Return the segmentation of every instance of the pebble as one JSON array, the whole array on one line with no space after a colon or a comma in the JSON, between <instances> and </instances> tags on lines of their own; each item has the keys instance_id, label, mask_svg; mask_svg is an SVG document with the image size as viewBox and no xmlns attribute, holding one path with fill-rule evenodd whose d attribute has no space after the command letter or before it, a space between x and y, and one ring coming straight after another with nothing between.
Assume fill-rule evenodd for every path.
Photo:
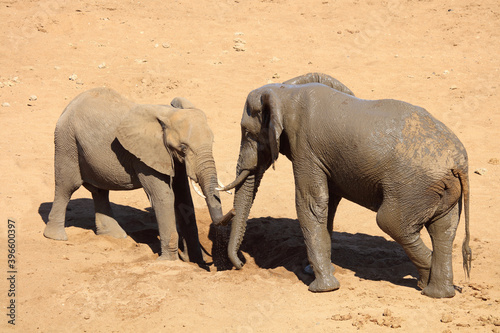
<instances>
[{"instance_id":1,"label":"pebble","mask_svg":"<svg viewBox=\"0 0 500 333\"><path fill-rule=\"evenodd\" d=\"M332 315L330 319L336 321L346 321L352 319L352 315L350 313L346 315L345 315L338 314Z\"/></svg>"},{"instance_id":2,"label":"pebble","mask_svg":"<svg viewBox=\"0 0 500 333\"><path fill-rule=\"evenodd\" d=\"M37 100L37 96L35 95L31 95L29 98L30 101L36 101Z\"/></svg>"},{"instance_id":3,"label":"pebble","mask_svg":"<svg viewBox=\"0 0 500 333\"><path fill-rule=\"evenodd\" d=\"M459 88L455 85L453 85L448 89L453 90L455 90Z\"/></svg>"},{"instance_id":4,"label":"pebble","mask_svg":"<svg viewBox=\"0 0 500 333\"><path fill-rule=\"evenodd\" d=\"M2 107L10 107L11 106L8 102L4 102L3 104L2 102Z\"/></svg>"},{"instance_id":5,"label":"pebble","mask_svg":"<svg viewBox=\"0 0 500 333\"><path fill-rule=\"evenodd\" d=\"M447 313L449 314L443 314L441 320L439 320L443 323L448 323L452 322L453 318L451 314Z\"/></svg>"},{"instance_id":6,"label":"pebble","mask_svg":"<svg viewBox=\"0 0 500 333\"><path fill-rule=\"evenodd\" d=\"M233 50L234 49L238 52L242 52L246 51L246 49L244 45L241 44L237 44L233 46Z\"/></svg>"},{"instance_id":7,"label":"pebble","mask_svg":"<svg viewBox=\"0 0 500 333\"><path fill-rule=\"evenodd\" d=\"M74 81L76 81L78 78L79 77L75 74L73 74L69 76L69 80Z\"/></svg>"},{"instance_id":8,"label":"pebble","mask_svg":"<svg viewBox=\"0 0 500 333\"><path fill-rule=\"evenodd\" d=\"M99 70L100 69L106 68L106 63L104 62L98 65Z\"/></svg>"},{"instance_id":9,"label":"pebble","mask_svg":"<svg viewBox=\"0 0 500 333\"><path fill-rule=\"evenodd\" d=\"M171 47L170 43L162 43L162 47L165 48L170 48Z\"/></svg>"},{"instance_id":10,"label":"pebble","mask_svg":"<svg viewBox=\"0 0 500 333\"><path fill-rule=\"evenodd\" d=\"M487 169L485 168L479 168L475 170L474 173L480 175L485 175L487 173Z\"/></svg>"},{"instance_id":11,"label":"pebble","mask_svg":"<svg viewBox=\"0 0 500 333\"><path fill-rule=\"evenodd\" d=\"M246 50L245 46L246 42L246 41L240 38L236 38L234 39L235 45L232 47L238 52L242 52Z\"/></svg>"}]
</instances>

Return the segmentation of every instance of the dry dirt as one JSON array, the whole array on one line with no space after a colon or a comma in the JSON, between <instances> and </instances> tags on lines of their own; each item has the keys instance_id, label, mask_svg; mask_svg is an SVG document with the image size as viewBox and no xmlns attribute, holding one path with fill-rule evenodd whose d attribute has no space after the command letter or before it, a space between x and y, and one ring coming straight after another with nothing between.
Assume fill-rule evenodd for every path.
<instances>
[{"instance_id":1,"label":"dry dirt","mask_svg":"<svg viewBox=\"0 0 500 333\"><path fill-rule=\"evenodd\" d=\"M1 235L0 274L1 332L11 328L7 306L15 299L15 329L21 332L141 332L152 331L195 332L333 332L337 331L500 332L500 230L498 226L500 177L498 137L500 128L499 71L500 3L496 0L413 1L276 0L82 1L0 1L0 179ZM214 152L220 177L227 184L234 176L240 137L239 122L247 93L269 82L279 82L313 71L328 73L343 82L359 97L367 99L394 98L424 107L458 134L468 151L470 164L472 273L470 282L465 280L460 249L465 229L462 219L454 246L454 281L459 292L453 299L436 300L422 296L416 286L416 271L398 246L377 227L374 213L343 200L340 205L334 228L332 260L342 288L335 292L316 294L306 290L311 279L302 273L307 258L294 207L294 187L290 163L283 155L265 175L252 211L242 251L247 263L242 270L218 271L213 263L208 271L189 263L156 261L158 249L154 220L144 191L112 192L113 210L131 237L121 240L95 235L91 195L83 188L74 193L67 215L68 242L45 239L42 234L53 199L53 131L59 115L70 100L82 91L99 86L109 86L139 103L167 103L175 96L185 96L206 113L215 135ZM208 213L201 198L195 198L201 241L210 253L214 239L227 237L227 229L210 232ZM9 297L7 231L8 218L16 222L15 297ZM232 197L226 193L222 197L225 212L232 206Z\"/></svg>"}]
</instances>

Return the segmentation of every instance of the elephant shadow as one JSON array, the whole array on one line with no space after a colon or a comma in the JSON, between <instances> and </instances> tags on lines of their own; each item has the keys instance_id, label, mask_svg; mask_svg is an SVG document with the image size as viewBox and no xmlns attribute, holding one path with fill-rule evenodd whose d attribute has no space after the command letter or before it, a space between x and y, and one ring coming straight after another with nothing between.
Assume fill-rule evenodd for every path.
<instances>
[{"instance_id":1,"label":"elephant shadow","mask_svg":"<svg viewBox=\"0 0 500 333\"><path fill-rule=\"evenodd\" d=\"M144 211L128 206L111 203L112 210L115 218L127 234L137 243L145 244L149 246L154 254L160 254L160 245L158 228L154 212L150 207ZM92 199L83 198L79 199L70 200L67 209L65 227L74 227L96 231L94 209L94 204ZM40 204L38 212L44 222L48 223L48 216L52 207L52 202L46 202Z\"/></svg>"},{"instance_id":2,"label":"elephant shadow","mask_svg":"<svg viewBox=\"0 0 500 333\"><path fill-rule=\"evenodd\" d=\"M377 281L387 281L394 284L413 288L417 288L418 272L398 243L387 240L383 237L358 233L354 234L334 231L332 235L332 247L331 258L338 274L344 269L352 271L361 279ZM298 220L283 218L262 217L249 219L243 242L240 248L239 256L241 260L245 260L241 252L242 251L252 257L258 267L268 269L283 267L296 275L298 279L309 285L315 278L303 271L308 262L306 248ZM227 245L231 226L219 227L212 226L209 236L213 243L212 251L214 264L218 270L232 269L232 265L227 256Z\"/></svg>"}]
</instances>

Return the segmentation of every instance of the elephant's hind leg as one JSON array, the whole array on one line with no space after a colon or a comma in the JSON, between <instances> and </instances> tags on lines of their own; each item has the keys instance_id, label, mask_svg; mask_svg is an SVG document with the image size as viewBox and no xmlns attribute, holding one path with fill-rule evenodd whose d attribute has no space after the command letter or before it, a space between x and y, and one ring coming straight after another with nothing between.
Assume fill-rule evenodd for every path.
<instances>
[{"instance_id":1,"label":"elephant's hind leg","mask_svg":"<svg viewBox=\"0 0 500 333\"><path fill-rule=\"evenodd\" d=\"M424 224L419 222L419 217L414 214L411 216L406 216L403 209L399 205L388 200L386 200L378 210L376 218L379 227L401 245L409 258L417 268L419 275L418 285L421 289L427 286L429 279L431 264L432 253L429 248L425 245L420 236L420 232Z\"/></svg>"},{"instance_id":2,"label":"elephant's hind leg","mask_svg":"<svg viewBox=\"0 0 500 333\"><path fill-rule=\"evenodd\" d=\"M82 179L80 174L80 170L78 162L78 154L76 144L73 139L62 145L56 136L55 167L55 191L54 200L44 232L44 236L51 239L60 240L67 240L68 238L64 228L65 224L66 209L72 194L82 185Z\"/></svg>"},{"instance_id":3,"label":"elephant's hind leg","mask_svg":"<svg viewBox=\"0 0 500 333\"><path fill-rule=\"evenodd\" d=\"M109 199L109 192L110 191L96 188L87 184L84 184L85 187L91 191L94 203L95 211L95 215L96 233L99 235L109 235L116 238L126 238L127 236L126 232L125 232L114 218Z\"/></svg>"},{"instance_id":4,"label":"elephant's hind leg","mask_svg":"<svg viewBox=\"0 0 500 333\"><path fill-rule=\"evenodd\" d=\"M453 209L444 216L430 223L427 227L432 243L433 249L429 283L422 291L423 294L434 298L447 298L455 296L455 289L453 283L452 256L452 247L459 221L459 205L455 205Z\"/></svg>"}]
</instances>

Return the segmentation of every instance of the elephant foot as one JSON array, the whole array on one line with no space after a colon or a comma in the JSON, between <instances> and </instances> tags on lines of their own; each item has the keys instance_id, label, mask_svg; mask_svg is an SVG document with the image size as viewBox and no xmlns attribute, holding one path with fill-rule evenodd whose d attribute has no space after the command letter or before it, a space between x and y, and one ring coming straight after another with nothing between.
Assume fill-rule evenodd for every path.
<instances>
[{"instance_id":1,"label":"elephant foot","mask_svg":"<svg viewBox=\"0 0 500 333\"><path fill-rule=\"evenodd\" d=\"M174 261L179 259L179 256L177 252L166 252L168 253L163 253L155 260L163 261L165 260L170 261Z\"/></svg>"},{"instance_id":2,"label":"elephant foot","mask_svg":"<svg viewBox=\"0 0 500 333\"><path fill-rule=\"evenodd\" d=\"M68 239L67 235L65 231L64 226L61 227L61 224L56 224L49 222L48 222L46 226L43 234L46 238L63 241L67 241Z\"/></svg>"},{"instance_id":3,"label":"elephant foot","mask_svg":"<svg viewBox=\"0 0 500 333\"><path fill-rule=\"evenodd\" d=\"M114 219L107 217L109 218L103 219L96 219L96 234L99 235L108 235L113 237L116 238L122 239L127 237L126 233Z\"/></svg>"},{"instance_id":4,"label":"elephant foot","mask_svg":"<svg viewBox=\"0 0 500 333\"><path fill-rule=\"evenodd\" d=\"M122 239L127 237L127 236L126 232L122 229L121 228L119 229L106 229L104 230L100 229L96 231L96 234L99 235L107 235L111 236L115 238Z\"/></svg>"},{"instance_id":5,"label":"elephant foot","mask_svg":"<svg viewBox=\"0 0 500 333\"><path fill-rule=\"evenodd\" d=\"M428 285L429 281L429 276L430 270L428 269L421 269L423 270L419 270L419 279L417 283L418 288L423 289Z\"/></svg>"},{"instance_id":6,"label":"elephant foot","mask_svg":"<svg viewBox=\"0 0 500 333\"><path fill-rule=\"evenodd\" d=\"M443 286L445 285L439 285L430 283L430 284L425 287L422 291L422 294L432 298L450 298L455 296L455 289L453 285L449 285Z\"/></svg>"},{"instance_id":7,"label":"elephant foot","mask_svg":"<svg viewBox=\"0 0 500 333\"><path fill-rule=\"evenodd\" d=\"M317 278L310 284L309 289L310 291L315 292L326 292L336 290L340 288L340 284L338 280L332 275L330 277L321 279Z\"/></svg>"}]
</instances>

